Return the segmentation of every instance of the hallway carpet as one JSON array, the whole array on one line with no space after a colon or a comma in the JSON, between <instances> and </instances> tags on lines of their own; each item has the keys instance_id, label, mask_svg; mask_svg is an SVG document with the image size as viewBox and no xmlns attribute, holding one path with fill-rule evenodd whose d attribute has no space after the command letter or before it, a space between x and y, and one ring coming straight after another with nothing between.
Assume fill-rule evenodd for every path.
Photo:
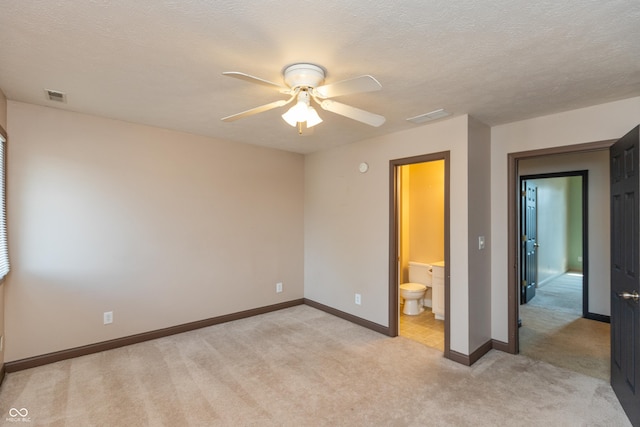
<instances>
[{"instance_id":1,"label":"hallway carpet","mask_svg":"<svg viewBox=\"0 0 640 427\"><path fill-rule=\"evenodd\" d=\"M439 351L402 337L390 338L304 305L40 367L8 374L0 390L0 420L4 422L12 408L26 408L32 426L410 426L630 426L608 383L523 356L515 356L492 350L471 368L444 359ZM7 421L11 425L28 425Z\"/></svg>"},{"instance_id":2,"label":"hallway carpet","mask_svg":"<svg viewBox=\"0 0 640 427\"><path fill-rule=\"evenodd\" d=\"M583 275L578 273L566 273L548 282L536 290L536 296L528 303L532 306L551 308L561 311L574 314L578 317L582 317L583 293Z\"/></svg>"},{"instance_id":3,"label":"hallway carpet","mask_svg":"<svg viewBox=\"0 0 640 427\"><path fill-rule=\"evenodd\" d=\"M610 378L610 324L582 318L582 275L566 274L536 290L536 295L529 303L520 306L520 316L523 326L519 329L520 343L520 353L537 360L541 360L551 364L602 379L608 382Z\"/></svg>"}]
</instances>

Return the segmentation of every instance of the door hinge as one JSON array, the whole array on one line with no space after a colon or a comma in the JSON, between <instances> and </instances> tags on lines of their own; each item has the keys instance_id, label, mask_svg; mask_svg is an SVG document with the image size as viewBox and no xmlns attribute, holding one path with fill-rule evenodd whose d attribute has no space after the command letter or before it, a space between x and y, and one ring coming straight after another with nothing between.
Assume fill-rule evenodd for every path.
<instances>
[{"instance_id":1,"label":"door hinge","mask_svg":"<svg viewBox=\"0 0 640 427\"><path fill-rule=\"evenodd\" d=\"M521 192L521 196L524 197L528 194L527 193L526 190L522 190Z\"/></svg>"},{"instance_id":2,"label":"door hinge","mask_svg":"<svg viewBox=\"0 0 640 427\"><path fill-rule=\"evenodd\" d=\"M526 288L527 284L527 280L522 280L521 284L523 285L521 286Z\"/></svg>"},{"instance_id":3,"label":"door hinge","mask_svg":"<svg viewBox=\"0 0 640 427\"><path fill-rule=\"evenodd\" d=\"M521 241L524 242L528 241L527 240L527 235L525 234L526 235L522 235Z\"/></svg>"}]
</instances>

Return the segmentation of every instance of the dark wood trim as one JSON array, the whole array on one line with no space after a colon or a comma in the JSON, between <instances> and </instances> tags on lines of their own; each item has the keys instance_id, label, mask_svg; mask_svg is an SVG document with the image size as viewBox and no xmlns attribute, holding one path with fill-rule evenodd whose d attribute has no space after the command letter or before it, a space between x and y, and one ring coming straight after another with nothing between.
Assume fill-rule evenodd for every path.
<instances>
[{"instance_id":1,"label":"dark wood trim","mask_svg":"<svg viewBox=\"0 0 640 427\"><path fill-rule=\"evenodd\" d=\"M609 149L618 139L612 139L610 140L606 140L587 143L576 144L567 146L562 146L531 150L527 151L513 153L509 153L509 156L514 156L516 159L521 160L529 158L544 157L554 155L571 154L582 153L605 150Z\"/></svg>"},{"instance_id":2,"label":"dark wood trim","mask_svg":"<svg viewBox=\"0 0 640 427\"><path fill-rule=\"evenodd\" d=\"M487 353L494 348L494 340L488 340L469 355L465 355L454 350L450 350L448 358L453 361L462 364L466 366L471 366ZM501 348L505 348L505 346L501 344Z\"/></svg>"},{"instance_id":3,"label":"dark wood trim","mask_svg":"<svg viewBox=\"0 0 640 427\"><path fill-rule=\"evenodd\" d=\"M508 261L508 339L508 353L515 354L519 353L518 326L520 296L518 284L519 284L519 269L517 265L519 258L519 241L513 241L513 239L518 239L518 230L514 231L515 227L519 227L519 221L517 221L519 196L517 197L519 190L517 187L518 180L517 159L513 154L508 154L508 195L507 199L508 213L507 228L508 226L508 251L507 255Z\"/></svg>"},{"instance_id":4,"label":"dark wood trim","mask_svg":"<svg viewBox=\"0 0 640 427\"><path fill-rule=\"evenodd\" d=\"M494 349L500 351L509 353L509 344L504 342L493 339L494 340L491 340L493 350Z\"/></svg>"},{"instance_id":5,"label":"dark wood trim","mask_svg":"<svg viewBox=\"0 0 640 427\"><path fill-rule=\"evenodd\" d=\"M0 383L1 385L6 373L15 372L73 358L105 351L206 327L267 313L303 304L325 312L371 330L388 336L392 336L389 328L309 299L304 298L286 302L202 320L116 339L74 348L10 362L0 366ZM495 349L507 352L508 344L495 340L491 340L481 346L470 355L465 355L449 349L447 358L467 366L472 365L491 349Z\"/></svg>"},{"instance_id":6,"label":"dark wood trim","mask_svg":"<svg viewBox=\"0 0 640 427\"><path fill-rule=\"evenodd\" d=\"M556 178L581 177L581 195L582 199L581 206L581 213L582 227L581 231L582 237L582 250L583 264L582 273L583 277L582 284L582 315L586 318L588 313L589 301L589 283L590 279L589 268L589 232L588 234L589 222L588 211L589 195L588 170L575 170L577 171L557 172L528 175L523 175L519 176L520 189L522 186L522 182L530 180L551 179ZM524 234L522 229L518 234ZM518 227L522 227L521 223Z\"/></svg>"},{"instance_id":7,"label":"dark wood trim","mask_svg":"<svg viewBox=\"0 0 640 427\"><path fill-rule=\"evenodd\" d=\"M433 161L443 160L445 164L444 171L445 176L444 191L444 216L445 220L444 229L445 292L444 348L444 357L450 359L450 311L450 228L450 151L415 156L406 158L390 160L389 165L389 275L389 290L388 294L389 304L388 316L389 330L389 336L396 337L398 333L399 300L398 291L399 287L398 280L398 261L399 249L397 244L398 236L397 200L398 168L402 166Z\"/></svg>"},{"instance_id":8,"label":"dark wood trim","mask_svg":"<svg viewBox=\"0 0 640 427\"><path fill-rule=\"evenodd\" d=\"M576 154L609 149L616 140L606 140L594 142L511 153L507 154L508 168L508 193L507 198L508 220L507 224L508 230L508 267L508 353L517 354L519 350L518 321L519 313L519 238L518 203L519 199L518 182L518 162L524 159L547 156L567 154Z\"/></svg>"},{"instance_id":9,"label":"dark wood trim","mask_svg":"<svg viewBox=\"0 0 640 427\"><path fill-rule=\"evenodd\" d=\"M451 265L450 260L450 177L450 154L447 150L443 155L445 163L445 172L444 211L444 219L445 217L444 234L445 274L445 309L444 338L444 358L450 358L450 329L451 297L450 280L451 274L450 269Z\"/></svg>"},{"instance_id":10,"label":"dark wood trim","mask_svg":"<svg viewBox=\"0 0 640 427\"><path fill-rule=\"evenodd\" d=\"M392 336L389 328L376 323L342 311L320 303L306 298L304 300L304 304L314 308L325 312L371 330L375 331L388 336Z\"/></svg>"},{"instance_id":11,"label":"dark wood trim","mask_svg":"<svg viewBox=\"0 0 640 427\"><path fill-rule=\"evenodd\" d=\"M304 304L303 298L290 301L243 311L179 325L102 342L32 357L11 362L7 362L4 366L7 372L9 373L44 365L68 359L100 352L155 339L232 321L250 317L291 307Z\"/></svg>"},{"instance_id":12,"label":"dark wood trim","mask_svg":"<svg viewBox=\"0 0 640 427\"><path fill-rule=\"evenodd\" d=\"M468 356L469 361L469 365L468 366L472 365L492 349L493 349L493 344L492 340L489 340L480 346Z\"/></svg>"},{"instance_id":13,"label":"dark wood trim","mask_svg":"<svg viewBox=\"0 0 640 427\"><path fill-rule=\"evenodd\" d=\"M388 257L389 255L388 280L389 285L388 292L388 297L389 303L388 312L389 336L393 337L398 336L399 326L398 310L399 298L397 287L398 267L398 238L397 234L398 226L398 220L397 216L398 208L398 196L397 192L398 180L398 166L391 160L389 168L389 245Z\"/></svg>"},{"instance_id":14,"label":"dark wood trim","mask_svg":"<svg viewBox=\"0 0 640 427\"><path fill-rule=\"evenodd\" d=\"M448 355L448 359L466 366L471 366L470 357L471 356L465 355L454 350L450 350Z\"/></svg>"},{"instance_id":15,"label":"dark wood trim","mask_svg":"<svg viewBox=\"0 0 640 427\"><path fill-rule=\"evenodd\" d=\"M589 312L587 312L584 316L584 318L591 320L600 321L600 322L609 323L611 322L610 316L595 313Z\"/></svg>"},{"instance_id":16,"label":"dark wood trim","mask_svg":"<svg viewBox=\"0 0 640 427\"><path fill-rule=\"evenodd\" d=\"M588 244L589 234L588 230L589 226L589 218L588 199L589 189L588 172L586 169L582 177L582 235L583 243L582 247L583 265L583 316L586 317L589 312L589 291L590 275L589 246Z\"/></svg>"},{"instance_id":17,"label":"dark wood trim","mask_svg":"<svg viewBox=\"0 0 640 427\"><path fill-rule=\"evenodd\" d=\"M488 340L469 355L470 362L471 366L473 364L492 349L493 349L493 344L492 340Z\"/></svg>"}]
</instances>

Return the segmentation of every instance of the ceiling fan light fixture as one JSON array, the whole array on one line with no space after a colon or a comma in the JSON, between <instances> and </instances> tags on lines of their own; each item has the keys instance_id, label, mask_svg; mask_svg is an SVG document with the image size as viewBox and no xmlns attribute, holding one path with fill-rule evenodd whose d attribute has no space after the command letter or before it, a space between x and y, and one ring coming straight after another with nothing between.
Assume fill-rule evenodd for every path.
<instances>
[{"instance_id":1,"label":"ceiling fan light fixture","mask_svg":"<svg viewBox=\"0 0 640 427\"><path fill-rule=\"evenodd\" d=\"M298 96L298 102L281 116L290 126L295 127L300 123L306 122L308 128L316 125L322 122L322 120L315 109L310 106L309 95L308 91L301 91Z\"/></svg>"},{"instance_id":2,"label":"ceiling fan light fixture","mask_svg":"<svg viewBox=\"0 0 640 427\"><path fill-rule=\"evenodd\" d=\"M309 106L308 108L307 115L306 124L307 122L307 128L309 128L323 122L323 121L316 111L313 107Z\"/></svg>"},{"instance_id":3,"label":"ceiling fan light fixture","mask_svg":"<svg viewBox=\"0 0 640 427\"><path fill-rule=\"evenodd\" d=\"M302 122L306 121L307 113L308 106L302 102L298 101L298 103L289 109L286 113L282 114L282 118L290 125L293 127L296 127L298 122Z\"/></svg>"}]
</instances>

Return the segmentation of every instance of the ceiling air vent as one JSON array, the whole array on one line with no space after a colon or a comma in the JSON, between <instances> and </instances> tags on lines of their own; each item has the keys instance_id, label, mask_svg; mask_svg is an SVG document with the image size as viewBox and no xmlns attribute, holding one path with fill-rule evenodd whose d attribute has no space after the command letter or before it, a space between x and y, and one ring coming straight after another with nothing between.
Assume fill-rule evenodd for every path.
<instances>
[{"instance_id":1,"label":"ceiling air vent","mask_svg":"<svg viewBox=\"0 0 640 427\"><path fill-rule=\"evenodd\" d=\"M45 89L46 95L49 100L59 102L66 103L66 94L62 92L51 90Z\"/></svg>"},{"instance_id":2,"label":"ceiling air vent","mask_svg":"<svg viewBox=\"0 0 640 427\"><path fill-rule=\"evenodd\" d=\"M439 109L434 111L413 117L406 119L406 120L416 124L424 123L425 122L434 120L449 116L451 114L443 109Z\"/></svg>"}]
</instances>

